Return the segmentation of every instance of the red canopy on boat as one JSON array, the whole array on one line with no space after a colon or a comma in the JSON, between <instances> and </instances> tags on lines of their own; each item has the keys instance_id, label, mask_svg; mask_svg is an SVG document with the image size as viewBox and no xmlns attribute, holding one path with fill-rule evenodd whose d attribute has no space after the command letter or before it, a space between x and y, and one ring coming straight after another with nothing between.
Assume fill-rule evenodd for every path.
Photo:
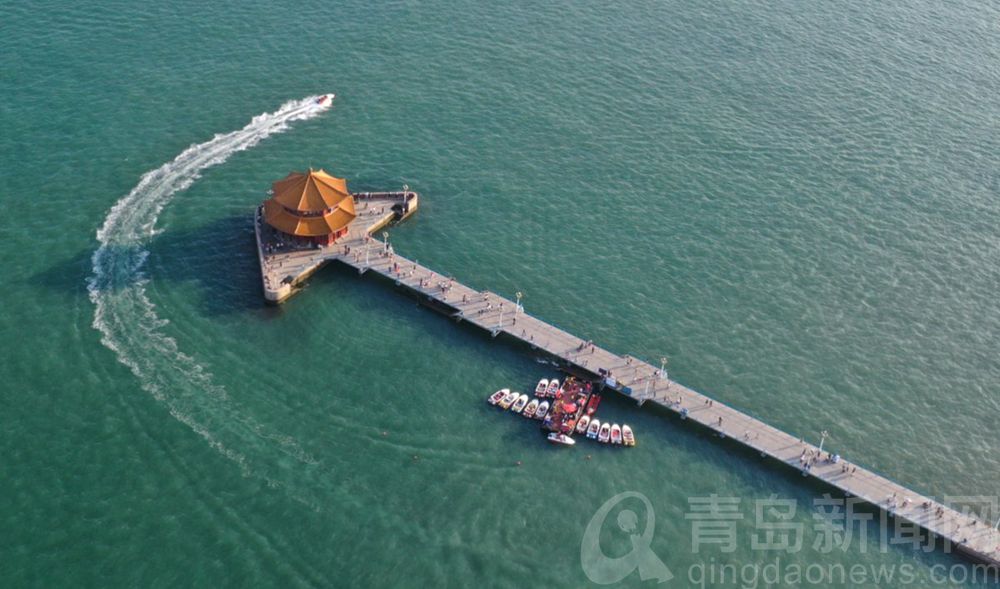
<instances>
[{"instance_id":1,"label":"red canopy on boat","mask_svg":"<svg viewBox=\"0 0 1000 589\"><path fill-rule=\"evenodd\" d=\"M571 413L575 413L577 410L577 405L574 403L568 403L563 406L563 408L566 412Z\"/></svg>"}]
</instances>

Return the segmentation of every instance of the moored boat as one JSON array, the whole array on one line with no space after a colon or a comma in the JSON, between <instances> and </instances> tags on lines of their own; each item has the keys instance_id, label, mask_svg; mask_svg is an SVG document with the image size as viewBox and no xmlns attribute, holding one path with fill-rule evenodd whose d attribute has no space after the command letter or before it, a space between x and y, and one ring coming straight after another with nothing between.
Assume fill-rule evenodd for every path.
<instances>
[{"instance_id":1,"label":"moored boat","mask_svg":"<svg viewBox=\"0 0 1000 589\"><path fill-rule=\"evenodd\" d=\"M546 392L546 397L555 397L558 392L560 388L560 383L558 379L552 379L549 383Z\"/></svg>"},{"instance_id":2,"label":"moored boat","mask_svg":"<svg viewBox=\"0 0 1000 589\"><path fill-rule=\"evenodd\" d=\"M511 391L507 388L504 388L497 391L490 396L487 401L492 405L496 405Z\"/></svg>"},{"instance_id":3,"label":"moored boat","mask_svg":"<svg viewBox=\"0 0 1000 589\"><path fill-rule=\"evenodd\" d=\"M595 413L598 406L601 400L601 395L594 393L590 398L587 405L586 410L587 415L592 415Z\"/></svg>"},{"instance_id":4,"label":"moored boat","mask_svg":"<svg viewBox=\"0 0 1000 589\"><path fill-rule=\"evenodd\" d=\"M547 401L542 401L538 407L535 413L534 418L540 420L545 418L549 411L550 407L550 403Z\"/></svg>"},{"instance_id":5,"label":"moored boat","mask_svg":"<svg viewBox=\"0 0 1000 589\"><path fill-rule=\"evenodd\" d=\"M591 439L597 439L599 431L601 427L601 422L596 418L591 421L589 426L587 430L587 437Z\"/></svg>"},{"instance_id":6,"label":"moored boat","mask_svg":"<svg viewBox=\"0 0 1000 589\"><path fill-rule=\"evenodd\" d=\"M498 403L499 406L504 409L507 409L518 399L519 395L517 392L508 392L503 399L501 399Z\"/></svg>"},{"instance_id":7,"label":"moored boat","mask_svg":"<svg viewBox=\"0 0 1000 589\"><path fill-rule=\"evenodd\" d=\"M528 404L525 408L522 414L526 417L530 418L533 417L538 408L540 402L537 398L533 398Z\"/></svg>"},{"instance_id":8,"label":"moored boat","mask_svg":"<svg viewBox=\"0 0 1000 589\"><path fill-rule=\"evenodd\" d=\"M527 394L521 394L513 404L510 409L512 411L516 413L521 413L529 401L529 398Z\"/></svg>"},{"instance_id":9,"label":"moored boat","mask_svg":"<svg viewBox=\"0 0 1000 589\"><path fill-rule=\"evenodd\" d=\"M622 433L623 441L625 446L635 446L635 438L632 430L627 424L622 426Z\"/></svg>"},{"instance_id":10,"label":"moored boat","mask_svg":"<svg viewBox=\"0 0 1000 589\"><path fill-rule=\"evenodd\" d=\"M620 426L616 423L611 426L610 440L612 444L622 444L622 431Z\"/></svg>"},{"instance_id":11,"label":"moored boat","mask_svg":"<svg viewBox=\"0 0 1000 589\"><path fill-rule=\"evenodd\" d=\"M590 420L590 416L585 415L581 417L576 427L576 432L579 434L584 434L587 430L589 426Z\"/></svg>"},{"instance_id":12,"label":"moored boat","mask_svg":"<svg viewBox=\"0 0 1000 589\"><path fill-rule=\"evenodd\" d=\"M555 444L571 446L575 445L575 441L569 436L565 434L553 432L547 435L548 441Z\"/></svg>"},{"instance_id":13,"label":"moored boat","mask_svg":"<svg viewBox=\"0 0 1000 589\"><path fill-rule=\"evenodd\" d=\"M535 395L539 397L544 398L546 394L549 382L549 380L544 378L539 380L536 386L535 391Z\"/></svg>"},{"instance_id":14,"label":"moored boat","mask_svg":"<svg viewBox=\"0 0 1000 589\"><path fill-rule=\"evenodd\" d=\"M610 439L610 435L611 427L609 423L605 422L600 427L599 433L597 438L599 442L604 443L608 443Z\"/></svg>"}]
</instances>

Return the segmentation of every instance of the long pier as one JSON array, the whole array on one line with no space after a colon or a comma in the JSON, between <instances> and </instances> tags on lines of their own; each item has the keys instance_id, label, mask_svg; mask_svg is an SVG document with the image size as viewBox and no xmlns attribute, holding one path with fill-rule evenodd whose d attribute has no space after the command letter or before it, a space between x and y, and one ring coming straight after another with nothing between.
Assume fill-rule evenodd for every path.
<instances>
[{"instance_id":1,"label":"long pier","mask_svg":"<svg viewBox=\"0 0 1000 589\"><path fill-rule=\"evenodd\" d=\"M362 274L372 272L386 278L440 312L480 328L495 337L509 338L550 356L570 371L602 381L606 386L635 400L638 404L653 403L703 427L837 489L847 496L857 497L900 519L930 532L967 557L986 564L1000 566L1000 532L991 523L905 487L844 458L836 463L822 459L803 461L803 456L822 457L820 448L749 415L735 408L671 380L660 369L638 358L622 356L576 336L524 312L518 303L491 291L475 289L395 253L389 244L371 236L382 228L414 213L419 200L415 192L355 194L362 209L343 240L325 248L275 247L274 236L262 222L259 209L255 223L265 296L272 303L286 300L310 274L332 260L350 266Z\"/></svg>"}]
</instances>

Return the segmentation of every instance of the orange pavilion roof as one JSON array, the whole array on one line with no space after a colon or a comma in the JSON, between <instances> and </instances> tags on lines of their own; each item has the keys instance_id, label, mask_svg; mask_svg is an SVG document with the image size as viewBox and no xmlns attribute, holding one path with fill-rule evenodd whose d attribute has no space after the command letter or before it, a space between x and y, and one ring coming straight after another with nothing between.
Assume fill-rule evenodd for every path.
<instances>
[{"instance_id":1,"label":"orange pavilion roof","mask_svg":"<svg viewBox=\"0 0 1000 589\"><path fill-rule=\"evenodd\" d=\"M333 177L322 170L315 171L310 169L307 173L293 172L283 179L273 183L273 199L289 209L300 211L317 212L338 206L343 200L350 198L345 179Z\"/></svg>"},{"instance_id":2,"label":"orange pavilion roof","mask_svg":"<svg viewBox=\"0 0 1000 589\"><path fill-rule=\"evenodd\" d=\"M337 208L327 214L319 216L305 217L294 214L272 199L264 201L264 219L271 226L285 233L298 236L319 236L334 233L347 226L356 216L352 202L349 208Z\"/></svg>"},{"instance_id":3,"label":"orange pavilion roof","mask_svg":"<svg viewBox=\"0 0 1000 589\"><path fill-rule=\"evenodd\" d=\"M281 231L292 235L310 237L332 234L344 228L357 216L353 197L348 193L345 180L331 176L322 170L317 171L311 170L307 173L294 172L273 184L273 196L264 202L264 220L273 227Z\"/></svg>"}]
</instances>

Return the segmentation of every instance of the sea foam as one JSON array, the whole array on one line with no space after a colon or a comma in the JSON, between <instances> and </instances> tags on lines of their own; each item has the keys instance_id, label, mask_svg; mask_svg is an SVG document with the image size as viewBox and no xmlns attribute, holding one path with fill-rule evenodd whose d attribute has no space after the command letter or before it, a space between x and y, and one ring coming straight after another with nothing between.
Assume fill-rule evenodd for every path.
<instances>
[{"instance_id":1,"label":"sea foam","mask_svg":"<svg viewBox=\"0 0 1000 589\"><path fill-rule=\"evenodd\" d=\"M154 235L159 214L175 195L189 187L206 168L223 163L233 154L252 147L267 137L287 130L292 122L313 118L325 111L314 96L285 103L277 111L257 115L242 129L214 136L211 140L190 146L171 161L144 174L137 185L111 208L97 234L99 246L92 256L92 275L88 281L89 296L95 306L93 325L102 335L101 340L136 377L144 390L166 406L170 414L200 436L213 448L239 465L245 475L261 476L272 486L280 486L267 465L254 465L241 449L247 447L249 439L273 445L300 463L315 464L315 460L291 437L269 431L250 416L241 411L229 400L223 387L213 382L211 374L193 358L182 352L176 341L161 330L168 322L157 315L156 307L146 294L148 279L142 271L149 253L144 246Z\"/></svg>"}]
</instances>

